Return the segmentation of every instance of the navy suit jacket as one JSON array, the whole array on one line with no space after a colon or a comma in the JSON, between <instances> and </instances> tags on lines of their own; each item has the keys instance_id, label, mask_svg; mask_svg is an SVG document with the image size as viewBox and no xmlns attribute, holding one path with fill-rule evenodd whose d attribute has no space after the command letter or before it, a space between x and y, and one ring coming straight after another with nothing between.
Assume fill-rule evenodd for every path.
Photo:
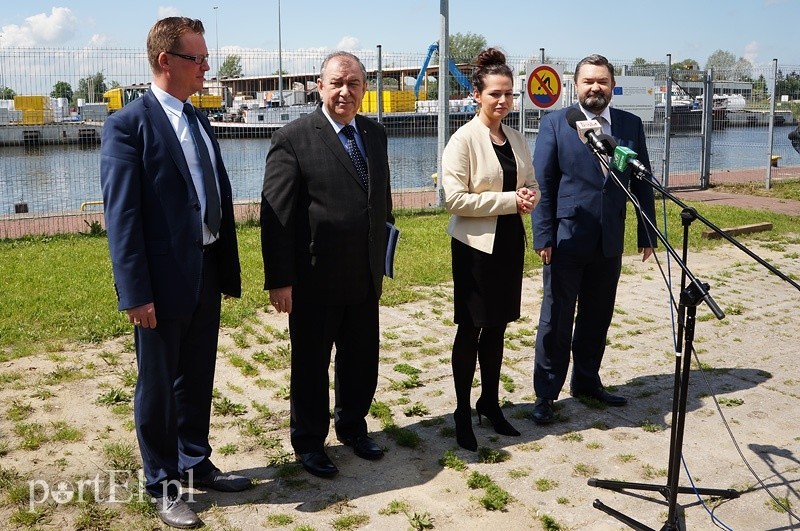
<instances>
[{"instance_id":1,"label":"navy suit jacket","mask_svg":"<svg viewBox=\"0 0 800 531\"><path fill-rule=\"evenodd\" d=\"M188 317L194 311L200 291L203 261L203 241L201 208L182 149L164 110L153 93L149 90L144 96L135 100L108 118L103 127L101 149L101 182L107 231L119 309L123 310L154 302L157 318ZM198 119L212 140L221 195L222 216L218 252L221 292L236 297L241 296L241 279L230 181L222 160L218 143L205 116L198 112Z\"/></svg>"},{"instance_id":2,"label":"navy suit jacket","mask_svg":"<svg viewBox=\"0 0 800 531\"><path fill-rule=\"evenodd\" d=\"M569 108L547 114L542 118L534 152L534 167L541 194L540 202L532 214L534 249L548 248L576 255L593 254L600 243L605 257L619 256L623 253L627 195L609 176L604 176L599 162L589 146L581 142L576 130L570 127L566 117ZM650 169L650 164L642 122L637 116L622 110L610 108L612 134L618 145L630 148L638 154L638 159ZM616 172L624 186L628 187L650 219L654 220L654 194L650 185L632 177L631 167L624 172ZM638 247L656 247L656 234L638 219Z\"/></svg>"},{"instance_id":3,"label":"navy suit jacket","mask_svg":"<svg viewBox=\"0 0 800 531\"><path fill-rule=\"evenodd\" d=\"M386 221L393 222L386 133L382 125L364 116L356 116L356 124L367 154L369 174L369 190L365 190L341 141L322 110L318 108L315 112L300 118L281 128L273 134L266 162L261 205L262 251L265 268L265 289L293 286L300 289L292 294L306 293L323 303L352 304L365 301L371 283L377 296L381 296L386 244Z\"/></svg>"}]
</instances>

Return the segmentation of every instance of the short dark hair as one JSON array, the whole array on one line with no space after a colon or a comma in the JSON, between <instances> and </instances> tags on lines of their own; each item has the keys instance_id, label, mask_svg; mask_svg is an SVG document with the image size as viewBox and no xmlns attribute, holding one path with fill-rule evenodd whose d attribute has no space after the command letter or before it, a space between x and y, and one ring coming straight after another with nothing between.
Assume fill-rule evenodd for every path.
<instances>
[{"instance_id":1,"label":"short dark hair","mask_svg":"<svg viewBox=\"0 0 800 531\"><path fill-rule=\"evenodd\" d=\"M159 55L163 52L172 51L182 36L187 33L193 33L204 34L204 27L202 21L185 17L167 17L156 22L149 31L147 39L147 48L148 60L152 71L156 73L160 71L158 60Z\"/></svg>"},{"instance_id":2,"label":"short dark hair","mask_svg":"<svg viewBox=\"0 0 800 531\"><path fill-rule=\"evenodd\" d=\"M485 86L485 78L489 75L501 75L513 80L513 76L511 68L506 64L506 56L500 49L492 47L480 52L474 61L475 67L473 71L471 80L474 87L478 92L482 92Z\"/></svg>"},{"instance_id":3,"label":"short dark hair","mask_svg":"<svg viewBox=\"0 0 800 531\"><path fill-rule=\"evenodd\" d=\"M610 64L607 58L598 54L592 54L580 60L576 67L573 80L577 83L578 75L582 66L586 65L603 66L608 69L612 82L615 82L614 66Z\"/></svg>"}]
</instances>

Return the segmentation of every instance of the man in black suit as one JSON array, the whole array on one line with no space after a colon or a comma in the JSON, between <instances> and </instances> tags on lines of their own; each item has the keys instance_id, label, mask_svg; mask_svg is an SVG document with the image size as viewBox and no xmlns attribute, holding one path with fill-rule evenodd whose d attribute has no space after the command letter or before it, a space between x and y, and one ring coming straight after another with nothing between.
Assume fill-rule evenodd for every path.
<instances>
[{"instance_id":1,"label":"man in black suit","mask_svg":"<svg viewBox=\"0 0 800 531\"><path fill-rule=\"evenodd\" d=\"M195 113L188 97L203 88L204 73L210 69L202 21L181 17L169 17L156 22L147 36L148 57L154 76L150 91L108 118L103 128L100 171L107 232L119 309L126 311L134 330L138 375L134 400L134 416L148 494L157 499L160 518L170 526L186 528L203 525L199 518L179 496L181 480L194 487L236 492L251 486L248 478L223 473L210 461L209 427L222 295L241 296L240 266L230 183L217 142L204 115Z\"/></svg>"},{"instance_id":2,"label":"man in black suit","mask_svg":"<svg viewBox=\"0 0 800 531\"><path fill-rule=\"evenodd\" d=\"M300 462L312 475L331 477L339 471L323 449L329 429L329 369L332 346L336 345L334 426L338 439L353 448L356 455L366 459L379 459L384 452L367 434L366 417L377 386L379 338L378 301L382 291L387 222L393 222L385 129L381 125L357 113L366 90L366 70L358 58L347 52L334 52L324 60L317 84L323 102L320 108L274 132L266 162L261 209L262 249L265 271L265 289L269 289L270 301L278 312L288 312L292 351L291 372L291 442Z\"/></svg>"}]
</instances>

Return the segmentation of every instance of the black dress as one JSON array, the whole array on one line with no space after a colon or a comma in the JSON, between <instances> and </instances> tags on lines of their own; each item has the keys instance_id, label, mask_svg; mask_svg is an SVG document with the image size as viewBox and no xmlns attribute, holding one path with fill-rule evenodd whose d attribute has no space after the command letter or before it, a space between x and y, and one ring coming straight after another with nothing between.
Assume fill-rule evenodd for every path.
<instances>
[{"instance_id":1,"label":"black dress","mask_svg":"<svg viewBox=\"0 0 800 531\"><path fill-rule=\"evenodd\" d=\"M454 284L454 319L457 324L466 324L478 327L502 326L519 318L525 241L524 227L519 213L498 216L493 251L490 255L471 247L456 239L451 239L452 265ZM515 191L517 177L516 164L510 144L507 139L503 146L493 145L503 171L503 192Z\"/></svg>"}]
</instances>

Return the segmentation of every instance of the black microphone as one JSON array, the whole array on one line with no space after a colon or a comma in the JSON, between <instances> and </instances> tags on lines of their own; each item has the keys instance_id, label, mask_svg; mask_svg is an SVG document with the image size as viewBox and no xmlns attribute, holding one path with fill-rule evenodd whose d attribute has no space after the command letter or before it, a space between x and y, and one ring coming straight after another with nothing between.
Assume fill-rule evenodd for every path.
<instances>
[{"instance_id":1,"label":"black microphone","mask_svg":"<svg viewBox=\"0 0 800 531\"><path fill-rule=\"evenodd\" d=\"M616 145L616 142L609 149L608 142L604 143L601 138L602 137L613 142L613 138L608 135L602 134L602 125L596 120L586 120L582 111L575 107L571 107L567 112L566 118L570 127L577 130L579 137L584 144L589 143L595 151L601 154L611 156Z\"/></svg>"}]
</instances>

